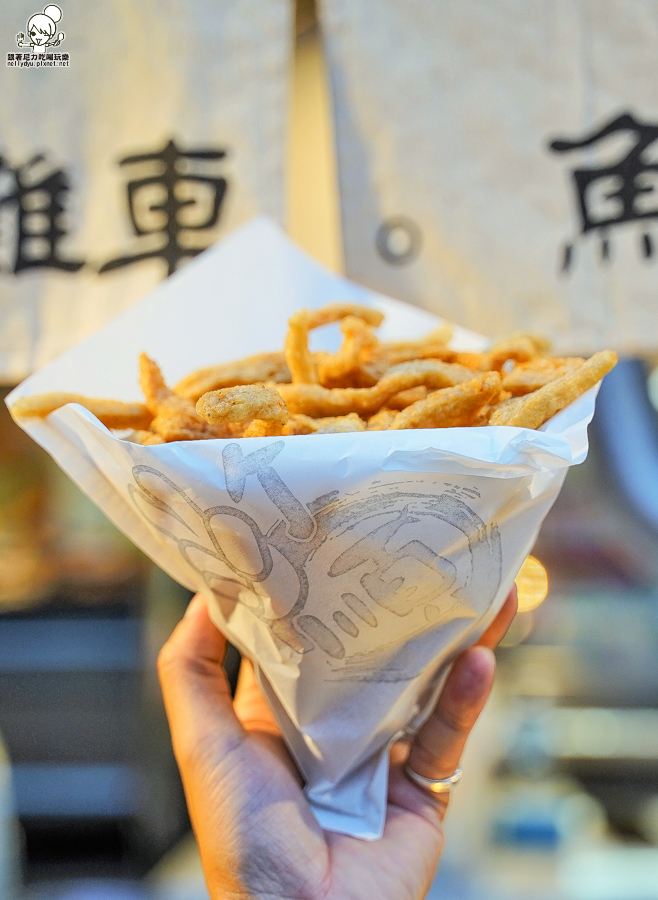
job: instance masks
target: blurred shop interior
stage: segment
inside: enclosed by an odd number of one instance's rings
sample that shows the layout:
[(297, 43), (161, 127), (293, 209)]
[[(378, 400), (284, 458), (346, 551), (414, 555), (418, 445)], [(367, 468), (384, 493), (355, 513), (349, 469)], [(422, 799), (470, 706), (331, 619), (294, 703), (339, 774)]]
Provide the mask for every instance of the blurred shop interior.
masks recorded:
[[(499, 652), (499, 675), (494, 696), (468, 747), (464, 768), (467, 772), (450, 812), (445, 859), (429, 897), (443, 900), (633, 900), (658, 898), (658, 370), (649, 359), (627, 359), (603, 383), (586, 463), (572, 469), (519, 581), (521, 609)], [(207, 898), (174, 762), (155, 673), (155, 657), (189, 601), (189, 593), (166, 577), (105, 519), (38, 446), (13, 424), (3, 404), (0, 411), (0, 896), (6, 900), (199, 900)], [(292, 102), (287, 165), (287, 227), (292, 238), (326, 266), (341, 272), (341, 243), (330, 105), (313, 1), (298, 0)], [(236, 678), (236, 654), (226, 659), (230, 677)]]

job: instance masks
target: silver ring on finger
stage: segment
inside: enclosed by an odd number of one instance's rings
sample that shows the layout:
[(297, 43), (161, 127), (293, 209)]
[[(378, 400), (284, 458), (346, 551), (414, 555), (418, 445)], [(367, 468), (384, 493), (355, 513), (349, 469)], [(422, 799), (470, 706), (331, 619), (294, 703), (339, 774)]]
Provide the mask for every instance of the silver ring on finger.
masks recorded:
[(438, 794), (448, 793), (457, 785), (462, 778), (463, 772), (461, 768), (457, 768), (451, 776), (441, 779), (431, 779), (421, 775), (416, 772), (406, 763), (404, 767), (404, 771), (408, 778), (418, 786), (433, 793)]

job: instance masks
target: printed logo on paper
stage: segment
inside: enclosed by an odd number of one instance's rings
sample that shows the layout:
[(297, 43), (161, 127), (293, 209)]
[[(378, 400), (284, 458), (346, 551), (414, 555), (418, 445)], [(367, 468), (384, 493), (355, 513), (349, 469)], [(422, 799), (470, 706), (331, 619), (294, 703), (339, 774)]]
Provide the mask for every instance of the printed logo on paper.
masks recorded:
[[(150, 465), (134, 465), (128, 491), (141, 517), (174, 544), (191, 569), (213, 593), (228, 623), (239, 605), (247, 609), (265, 625), (276, 642), (300, 654), (314, 652), (325, 660), (327, 680), (407, 682), (418, 675), (421, 655), (408, 642), (426, 637), (432, 655), (435, 651), (437, 627), (460, 628), (478, 618), (494, 600), (503, 577), (501, 539), (496, 523), (486, 523), (474, 509), (480, 495), (476, 487), (439, 481), (430, 493), (426, 482), (414, 476), (384, 481), (379, 477), (364, 489), (343, 494), (335, 490), (303, 505), (281, 478), (273, 463), (286, 444), (278, 440), (245, 455), (237, 442), (225, 445), (222, 456), (227, 502), (204, 510), (168, 476)], [(279, 516), (265, 528), (253, 518), (254, 504), (267, 506)], [(244, 503), (247, 485), (251, 502)]]
[[(649, 228), (649, 221), (658, 218), (658, 125), (640, 121), (629, 111), (613, 118), (598, 129), (574, 139), (559, 137), (550, 141), (549, 149), (556, 154), (568, 154), (581, 162), (571, 169), (572, 193), (580, 229), (578, 238), (567, 241), (563, 250), (561, 266), (563, 272), (569, 272), (575, 262), (577, 244), (590, 234), (598, 236), (600, 261), (609, 262), (613, 255), (611, 231), (631, 223), (644, 224), (639, 241), (639, 256), (647, 261), (655, 255), (655, 240)], [(601, 149), (612, 140), (617, 140), (622, 145), (611, 163), (595, 166), (587, 163), (587, 154)]]
[(53, 48), (59, 47), (65, 38), (64, 32), (58, 30), (58, 24), (62, 17), (62, 10), (56, 5), (47, 5), (42, 12), (37, 12), (28, 19), (25, 32), (19, 32), (16, 37), (17, 46), (21, 52), (11, 52), (7, 54), (6, 67), (68, 67), (70, 60), (69, 53), (53, 52)]

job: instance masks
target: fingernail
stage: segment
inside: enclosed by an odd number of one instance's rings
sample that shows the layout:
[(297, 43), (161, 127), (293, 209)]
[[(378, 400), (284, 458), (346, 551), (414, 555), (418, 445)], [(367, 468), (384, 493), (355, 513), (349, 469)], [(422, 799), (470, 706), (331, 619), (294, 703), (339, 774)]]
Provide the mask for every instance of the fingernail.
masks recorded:
[(463, 674), (461, 687), (464, 692), (469, 698), (479, 695), (483, 685), (492, 677), (491, 672), (492, 668), (495, 667), (495, 655), (489, 648), (478, 646), (468, 651), (469, 655), (469, 664), (466, 670)]

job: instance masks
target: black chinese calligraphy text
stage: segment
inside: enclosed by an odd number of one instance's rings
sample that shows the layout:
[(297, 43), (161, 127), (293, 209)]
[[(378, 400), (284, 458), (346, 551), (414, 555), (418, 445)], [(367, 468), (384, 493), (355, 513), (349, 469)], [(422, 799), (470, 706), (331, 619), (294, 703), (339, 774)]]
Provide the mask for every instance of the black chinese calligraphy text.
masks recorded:
[[(226, 156), (226, 151), (212, 149), (180, 150), (171, 139), (161, 151), (128, 156), (120, 161), (121, 166), (149, 166), (151, 173), (129, 181), (127, 185), (128, 210), (134, 234), (138, 237), (157, 235), (160, 239), (159, 246), (116, 258), (104, 264), (99, 271), (106, 272), (147, 259), (162, 259), (167, 267), (167, 274), (172, 274), (182, 260), (192, 258), (208, 246), (189, 246), (189, 234), (214, 227), (218, 221), (227, 186), (226, 179), (216, 174), (208, 174), (197, 169), (200, 165), (218, 162)], [(210, 193), (210, 200), (206, 214), (197, 219), (181, 213), (189, 207), (201, 206), (195, 198), (186, 195), (193, 186), (204, 186)], [(161, 200), (154, 202), (140, 203), (140, 196), (153, 189), (159, 190)]]
[[(631, 138), (631, 146), (627, 153), (612, 164), (597, 167), (581, 166), (571, 170), (581, 233), (599, 231), (601, 260), (606, 261), (612, 256), (608, 229), (632, 222), (658, 218), (658, 157), (653, 146), (658, 140), (658, 125), (642, 122), (632, 114), (627, 112), (614, 118), (601, 128), (579, 139), (572, 140), (560, 138), (551, 141), (548, 148), (556, 153), (565, 153), (593, 147), (612, 135), (625, 133)], [(641, 253), (647, 259), (653, 256), (654, 249), (652, 235), (646, 230), (641, 237)], [(570, 243), (565, 246), (562, 268), (566, 272), (573, 264), (574, 246)]]
[(11, 271), (16, 274), (29, 269), (45, 268), (76, 272), (84, 265), (84, 261), (67, 259), (62, 255), (61, 242), (67, 233), (64, 222), (65, 204), (70, 185), (68, 176), (63, 169), (49, 169), (42, 154), (37, 154), (24, 164), (16, 167), (11, 166), (6, 159), (0, 157), (0, 174), (3, 186), (0, 196), (0, 207), (10, 208), (14, 222), (12, 230), (14, 245)]

